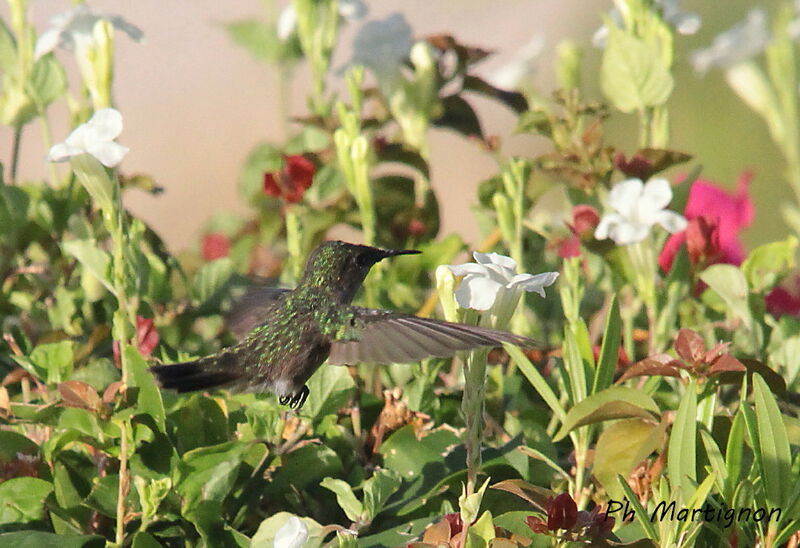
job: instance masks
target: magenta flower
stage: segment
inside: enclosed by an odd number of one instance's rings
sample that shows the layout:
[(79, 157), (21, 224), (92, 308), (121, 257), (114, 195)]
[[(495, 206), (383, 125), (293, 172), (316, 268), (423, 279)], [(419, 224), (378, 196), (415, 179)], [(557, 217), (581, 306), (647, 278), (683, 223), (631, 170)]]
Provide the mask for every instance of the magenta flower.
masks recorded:
[[(749, 194), (749, 186), (753, 176), (752, 172), (746, 171), (740, 175), (735, 192), (732, 194), (708, 180), (698, 179), (692, 184), (684, 215), (689, 220), (704, 217), (717, 223), (719, 252), (713, 262), (738, 265), (743, 261), (745, 253), (739, 238), (740, 232), (752, 223), (754, 215), (754, 206)], [(671, 236), (667, 241), (659, 257), (659, 264), (664, 271), (669, 271), (675, 256), (682, 245), (686, 242), (687, 232), (683, 231)]]

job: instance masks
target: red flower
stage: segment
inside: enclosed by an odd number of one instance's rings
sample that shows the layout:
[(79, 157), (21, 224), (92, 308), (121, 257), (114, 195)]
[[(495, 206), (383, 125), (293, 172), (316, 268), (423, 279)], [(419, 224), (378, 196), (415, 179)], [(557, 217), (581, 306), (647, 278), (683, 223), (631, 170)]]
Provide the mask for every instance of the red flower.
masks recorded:
[(306, 190), (311, 186), (316, 169), (313, 163), (302, 155), (286, 156), (284, 167), (278, 172), (264, 174), (264, 190), (266, 194), (283, 200), (288, 203), (297, 203), (302, 199)]
[(144, 356), (149, 356), (158, 344), (159, 340), (159, 335), (154, 325), (153, 319), (137, 316), (136, 323), (136, 333), (137, 347), (140, 353)]
[[(160, 338), (158, 332), (155, 327), (152, 319), (137, 316), (136, 321), (136, 345), (141, 355), (146, 357), (150, 355), (159, 342)], [(112, 350), (114, 362), (119, 368), (120, 362), (120, 355), (119, 342), (115, 339), (112, 344)]]
[(547, 520), (547, 526), (552, 532), (561, 529), (570, 529), (575, 525), (578, 516), (578, 512), (576, 503), (568, 493), (562, 493), (555, 498), (550, 504), (547, 510), (548, 519)]
[(784, 314), (792, 316), (800, 317), (800, 273), (796, 273), (790, 276), (779, 285), (775, 287), (766, 295), (765, 300), (766, 308), (774, 317), (778, 318)]
[(558, 255), (563, 258), (570, 258), (580, 256), (580, 248), (581, 242), (589, 240), (594, 237), (594, 231), (600, 221), (600, 217), (596, 209), (591, 206), (582, 204), (573, 207), (572, 214), (573, 220), (572, 224), (566, 224), (572, 233), (572, 235), (560, 241), (558, 245)]
[[(744, 251), (739, 238), (739, 233), (753, 222), (754, 207), (747, 190), (752, 179), (752, 173), (746, 172), (739, 177), (736, 191), (733, 195), (706, 180), (698, 179), (692, 184), (684, 215), (690, 221), (686, 231), (672, 235), (667, 241), (659, 257), (659, 264), (664, 271), (668, 271), (681, 245), (686, 242), (693, 263), (708, 266), (712, 264), (722, 263), (740, 265), (744, 257)], [(705, 221), (690, 222), (705, 216)]]
[(202, 249), (201, 253), (204, 260), (209, 261), (228, 256), (230, 252), (231, 244), (230, 239), (222, 233), (212, 233), (204, 236), (202, 240)]

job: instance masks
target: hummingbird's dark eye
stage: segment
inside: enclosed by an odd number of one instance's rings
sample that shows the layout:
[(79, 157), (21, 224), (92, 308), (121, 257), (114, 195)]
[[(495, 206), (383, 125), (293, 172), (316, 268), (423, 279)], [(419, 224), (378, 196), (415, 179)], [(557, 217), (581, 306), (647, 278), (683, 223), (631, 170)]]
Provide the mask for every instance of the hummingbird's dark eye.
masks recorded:
[(358, 266), (363, 267), (369, 267), (374, 263), (368, 255), (363, 253), (356, 256), (356, 262)]

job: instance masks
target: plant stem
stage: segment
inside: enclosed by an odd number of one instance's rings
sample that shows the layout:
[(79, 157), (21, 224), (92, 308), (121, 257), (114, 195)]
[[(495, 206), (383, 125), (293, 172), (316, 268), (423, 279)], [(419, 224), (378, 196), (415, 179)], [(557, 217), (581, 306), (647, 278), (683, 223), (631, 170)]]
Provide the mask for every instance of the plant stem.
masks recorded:
[(12, 151), (11, 168), (9, 180), (11, 184), (15, 184), (16, 180), (22, 133), (23, 126), (18, 125), (14, 127), (14, 131), (12, 147)]
[(126, 507), (125, 500), (129, 491), (128, 458), (128, 421), (124, 420), (120, 425), (121, 437), (119, 477), (119, 481), (118, 496), (116, 508), (116, 530), (115, 541), (117, 545), (121, 547), (124, 541), (125, 535), (124, 531), (125, 527), (125, 521)]
[(475, 492), (477, 484), (477, 478), (481, 465), (481, 450), (483, 430), (483, 415), (486, 386), (486, 369), (488, 354), (488, 349), (472, 351), (468, 356), (465, 363), (465, 384), (462, 402), (462, 410), (465, 422), (465, 438), (467, 474), (466, 492), (469, 496)]

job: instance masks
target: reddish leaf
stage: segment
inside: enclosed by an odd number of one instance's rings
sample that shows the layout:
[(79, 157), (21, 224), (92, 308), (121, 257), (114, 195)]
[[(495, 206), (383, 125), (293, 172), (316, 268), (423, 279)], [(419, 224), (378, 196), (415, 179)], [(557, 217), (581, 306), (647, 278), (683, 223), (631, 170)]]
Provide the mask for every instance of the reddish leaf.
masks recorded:
[(747, 370), (744, 364), (730, 354), (723, 354), (713, 361), (710, 371), (711, 375), (719, 374), (725, 372), (743, 372)]
[(534, 485), (522, 480), (512, 479), (514, 480), (505, 480), (491, 486), (491, 488), (505, 491), (513, 494), (525, 500), (538, 509), (544, 512), (548, 507), (549, 501), (553, 496), (553, 492), (549, 490)]
[(687, 362), (693, 364), (702, 363), (706, 352), (705, 344), (701, 336), (696, 332), (692, 330), (683, 328), (679, 330), (675, 340), (674, 347), (679, 356)]
[(115, 381), (107, 386), (103, 394), (102, 399), (104, 403), (109, 404), (114, 401), (117, 394), (122, 392), (123, 385), (121, 381)]
[(101, 409), (103, 404), (95, 389), (90, 385), (81, 381), (66, 381), (58, 385), (58, 389), (64, 404), (69, 407), (77, 407), (97, 411)]
[(651, 376), (655, 375), (676, 377), (680, 379), (680, 369), (686, 369), (686, 365), (666, 354), (657, 354), (639, 361), (626, 370), (617, 382), (620, 383), (630, 378), (642, 376)]
[(719, 343), (705, 353), (704, 359), (704, 363), (710, 364), (714, 362), (717, 358), (728, 353), (728, 349), (732, 343), (729, 342), (723, 342)]

